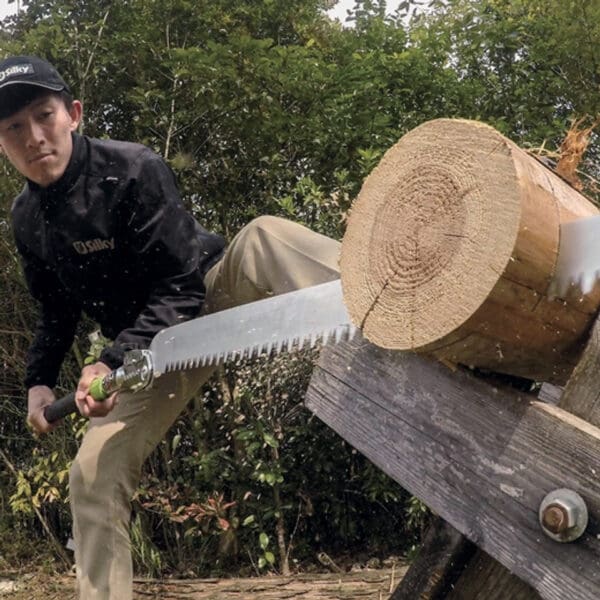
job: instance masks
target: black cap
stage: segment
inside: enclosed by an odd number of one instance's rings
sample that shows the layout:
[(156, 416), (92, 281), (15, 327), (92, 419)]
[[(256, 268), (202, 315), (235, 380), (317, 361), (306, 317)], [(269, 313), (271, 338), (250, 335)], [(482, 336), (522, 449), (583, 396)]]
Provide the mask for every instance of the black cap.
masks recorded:
[(4, 118), (21, 109), (39, 95), (40, 91), (46, 90), (55, 92), (66, 91), (70, 93), (69, 88), (56, 69), (49, 63), (43, 59), (33, 56), (12, 56), (0, 62), (0, 118)]

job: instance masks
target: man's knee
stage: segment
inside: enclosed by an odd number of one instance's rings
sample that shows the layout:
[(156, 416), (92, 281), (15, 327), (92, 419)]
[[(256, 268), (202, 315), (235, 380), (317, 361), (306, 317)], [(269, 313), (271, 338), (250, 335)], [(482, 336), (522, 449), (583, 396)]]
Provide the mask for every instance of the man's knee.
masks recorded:
[(278, 232), (281, 232), (290, 222), (280, 218), (268, 215), (258, 217), (254, 219), (241, 229), (232, 244), (229, 250), (229, 257), (236, 273), (239, 271), (245, 272), (249, 270), (252, 273), (256, 259), (264, 253), (272, 245), (273, 239), (279, 238)]
[(266, 237), (273, 236), (278, 239), (285, 239), (290, 236), (305, 235), (315, 234), (305, 226), (290, 220), (279, 217), (268, 215), (263, 215), (255, 218), (244, 228), (250, 236), (254, 236), (258, 239), (265, 239)]
[(269, 236), (285, 227), (290, 222), (280, 218), (268, 215), (257, 217), (248, 223), (240, 232), (241, 241), (245, 247), (249, 247), (253, 244), (258, 245), (264, 242)]

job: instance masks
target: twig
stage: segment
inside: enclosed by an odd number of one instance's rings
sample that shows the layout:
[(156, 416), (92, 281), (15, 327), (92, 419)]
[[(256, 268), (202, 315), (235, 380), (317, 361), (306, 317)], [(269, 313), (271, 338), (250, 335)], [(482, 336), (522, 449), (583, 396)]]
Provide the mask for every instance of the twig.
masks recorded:
[(301, 517), (302, 504), (299, 503), (297, 516), (295, 525), (293, 530), (290, 535), (287, 547), (286, 558), (286, 562), (289, 562), (289, 558), (291, 550), (293, 546), (293, 540), (298, 528)]
[[(80, 80), (80, 98), (85, 105), (86, 99), (87, 88), (86, 84), (87, 78), (91, 68), (101, 39), (110, 13), (110, 7), (105, 13), (98, 31), (97, 33), (95, 42), (88, 56), (87, 62), (82, 71), (79, 61), (78, 62), (78, 72)], [(84, 120), (82, 117), (79, 127), (79, 133), (83, 133), (84, 129)], [(76, 27), (75, 32), (77, 36), (78, 31)]]
[(248, 553), (249, 558), (257, 576), (260, 576), (260, 572), (256, 565), (250, 552), (250, 550), (247, 550), (247, 555)]

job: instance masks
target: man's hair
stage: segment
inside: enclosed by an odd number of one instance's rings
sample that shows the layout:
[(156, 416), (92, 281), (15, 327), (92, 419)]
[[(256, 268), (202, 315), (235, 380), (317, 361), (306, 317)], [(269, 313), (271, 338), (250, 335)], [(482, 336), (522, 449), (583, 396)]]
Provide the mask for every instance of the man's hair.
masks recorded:
[(65, 90), (59, 91), (53, 91), (36, 86), (30, 85), (14, 85), (5, 94), (6, 100), (0, 109), (0, 119), (8, 118), (33, 102), (44, 96), (54, 96), (60, 98), (68, 111), (71, 109), (74, 99), (71, 93)]
[(67, 111), (70, 111), (72, 107), (74, 99), (73, 95), (69, 92), (65, 90), (62, 91), (58, 93), (58, 95), (62, 100), (64, 104)]

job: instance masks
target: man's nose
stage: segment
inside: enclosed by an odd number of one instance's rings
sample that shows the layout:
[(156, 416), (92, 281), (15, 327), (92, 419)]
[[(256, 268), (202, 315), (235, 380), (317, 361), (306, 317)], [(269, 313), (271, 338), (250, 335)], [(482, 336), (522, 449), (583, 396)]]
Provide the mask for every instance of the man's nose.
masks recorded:
[(45, 141), (45, 136), (42, 127), (37, 123), (33, 120), (30, 120), (27, 125), (26, 132), (26, 140), (28, 145), (32, 147), (37, 147)]

